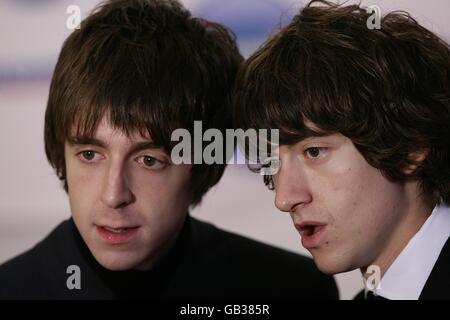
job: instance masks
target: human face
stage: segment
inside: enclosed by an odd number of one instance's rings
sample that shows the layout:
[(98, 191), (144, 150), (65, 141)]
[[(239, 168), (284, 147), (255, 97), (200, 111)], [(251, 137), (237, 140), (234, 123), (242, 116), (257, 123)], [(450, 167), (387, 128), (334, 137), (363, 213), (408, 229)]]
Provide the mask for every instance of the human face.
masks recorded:
[(391, 247), (401, 232), (397, 232), (407, 219), (411, 199), (410, 188), (403, 184), (392, 182), (383, 176), (381, 171), (371, 166), (357, 150), (350, 139), (340, 134), (334, 134), (326, 136), (307, 138), (293, 145), (282, 145), (279, 152), (281, 166), (277, 174), (273, 176), (276, 194), (275, 205), (282, 211), (289, 212), (297, 230), (301, 234), (303, 246), (310, 251), (319, 269), (325, 273), (334, 274), (368, 266), (379, 261), (385, 261), (387, 255), (392, 254), (385, 249)]
[(150, 269), (154, 264), (174, 243), (183, 225), (190, 202), (190, 165), (175, 165), (171, 163), (170, 158), (162, 149), (153, 145), (150, 137), (142, 137), (137, 131), (129, 136), (111, 126), (105, 117), (98, 126), (92, 139), (71, 139), (65, 143), (65, 155), (69, 200), (74, 221), (82, 237), (96, 260), (104, 267), (111, 270), (121, 270), (134, 269), (143, 270)]

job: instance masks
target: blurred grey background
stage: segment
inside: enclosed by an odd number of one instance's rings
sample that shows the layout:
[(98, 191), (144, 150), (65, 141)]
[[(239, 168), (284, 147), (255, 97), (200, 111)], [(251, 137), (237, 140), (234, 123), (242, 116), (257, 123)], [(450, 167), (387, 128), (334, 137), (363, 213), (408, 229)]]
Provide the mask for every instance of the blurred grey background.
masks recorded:
[[(0, 237), (0, 264), (34, 245), (62, 220), (70, 216), (67, 198), (55, 175), (46, 161), (43, 143), (43, 122), (50, 80), (62, 43), (71, 31), (65, 24), (70, 14), (65, 11), (71, 5), (78, 5), (83, 19), (99, 1), (75, 0), (0, 0)], [(299, 236), (292, 225), (289, 215), (276, 210), (273, 203), (274, 194), (263, 185), (261, 176), (251, 173), (244, 165), (230, 165), (220, 183), (208, 193), (201, 205), (191, 213), (195, 216), (228, 230), (292, 251), (307, 255), (307, 251), (302, 248)], [(286, 24), (308, 1), (280, 0), (183, 0), (184, 4), (196, 15), (226, 24), (236, 33), (241, 51), (247, 57), (279, 26)], [(378, 5), (384, 13), (393, 10), (407, 10), (425, 26), (448, 40), (450, 32), (450, 2), (443, 0), (390, 0), (362, 1), (363, 5)], [(358, 270), (336, 276), (342, 299), (351, 299), (362, 287), (362, 279)]]

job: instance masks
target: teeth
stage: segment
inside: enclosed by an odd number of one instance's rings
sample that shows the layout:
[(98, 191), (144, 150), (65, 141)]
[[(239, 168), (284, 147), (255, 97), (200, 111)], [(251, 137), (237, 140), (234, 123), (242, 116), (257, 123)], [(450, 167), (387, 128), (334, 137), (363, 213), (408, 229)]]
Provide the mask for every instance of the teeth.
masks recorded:
[(108, 231), (115, 233), (121, 233), (127, 230), (126, 228), (122, 228), (116, 229), (108, 227), (104, 227), (104, 229), (106, 229)]

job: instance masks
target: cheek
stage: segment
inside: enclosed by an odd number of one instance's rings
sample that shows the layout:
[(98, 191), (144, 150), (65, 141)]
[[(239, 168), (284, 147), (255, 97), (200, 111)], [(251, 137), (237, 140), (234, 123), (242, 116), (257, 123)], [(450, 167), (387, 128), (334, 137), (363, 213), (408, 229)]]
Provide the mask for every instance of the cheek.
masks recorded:
[(322, 186), (324, 192), (319, 193), (325, 202), (329, 203), (330, 209), (334, 207), (336, 211), (349, 214), (355, 211), (370, 211), (373, 206), (380, 202), (379, 200), (385, 198), (383, 194), (392, 192), (392, 185), (387, 179), (383, 177), (380, 171), (372, 167), (364, 161), (356, 159), (354, 160), (340, 161), (340, 165), (334, 165), (330, 167), (320, 176), (317, 179), (316, 185)]
[(351, 251), (351, 248), (359, 247), (360, 252), (377, 251), (377, 244), (390, 230), (387, 226), (393, 226), (397, 217), (397, 202), (401, 197), (401, 187), (387, 180), (377, 169), (363, 165), (348, 167), (337, 174), (332, 179), (327, 182), (329, 187), (330, 193), (329, 197), (324, 195), (323, 201), (327, 203), (325, 210), (329, 213), (329, 218), (332, 224), (334, 232), (333, 237), (330, 241), (340, 244), (347, 244), (342, 248)]
[[(137, 199), (140, 199), (141, 205), (144, 208), (150, 208), (163, 214), (168, 211), (178, 210), (185, 211), (189, 205), (190, 179), (190, 172), (177, 167), (174, 167), (161, 174), (139, 175), (135, 177), (134, 191)], [(173, 211), (171, 214), (175, 214)]]
[(73, 216), (76, 216), (89, 211), (94, 205), (96, 200), (99, 196), (101, 189), (101, 172), (90, 170), (92, 171), (81, 170), (75, 165), (68, 163), (66, 167), (67, 173), (66, 178), (67, 178), (69, 202)]
[[(365, 170), (366, 168), (358, 163), (349, 163), (349, 161), (339, 161), (339, 163), (331, 164), (322, 170), (318, 175), (312, 176), (309, 180), (311, 184), (313, 192), (313, 198), (318, 212), (330, 225), (336, 231), (334, 236), (341, 239), (351, 232), (353, 237), (361, 231), (368, 222), (364, 214), (371, 205), (371, 191), (366, 184), (371, 178), (369, 172)], [(333, 242), (340, 239), (329, 239)]]

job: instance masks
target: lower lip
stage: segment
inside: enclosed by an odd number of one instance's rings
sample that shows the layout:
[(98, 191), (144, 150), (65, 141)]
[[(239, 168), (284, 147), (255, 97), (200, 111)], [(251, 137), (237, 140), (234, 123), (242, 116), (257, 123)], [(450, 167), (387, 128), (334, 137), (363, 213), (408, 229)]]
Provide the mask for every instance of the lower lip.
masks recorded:
[(307, 249), (313, 248), (319, 246), (325, 230), (326, 226), (325, 225), (316, 227), (314, 234), (310, 235), (306, 235), (305, 233), (301, 234), (301, 239), (303, 247)]
[(111, 244), (122, 244), (128, 242), (136, 235), (138, 228), (139, 227), (131, 228), (130, 228), (120, 233), (116, 233), (109, 231), (102, 227), (98, 226), (96, 226), (97, 231), (102, 239)]

